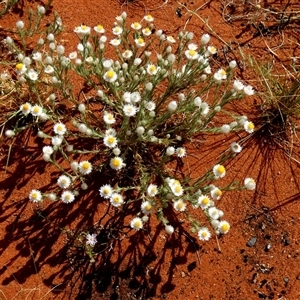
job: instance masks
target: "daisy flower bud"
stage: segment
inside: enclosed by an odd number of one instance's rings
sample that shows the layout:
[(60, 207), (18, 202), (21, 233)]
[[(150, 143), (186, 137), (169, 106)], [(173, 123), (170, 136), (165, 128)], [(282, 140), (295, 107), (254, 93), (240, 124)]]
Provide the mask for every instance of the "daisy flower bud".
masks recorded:
[(153, 206), (150, 201), (144, 201), (141, 205), (141, 211), (145, 214), (147, 215), (152, 213), (153, 211)]
[(255, 92), (254, 91), (252, 86), (248, 85), (249, 86), (245, 86), (243, 90), (246, 95), (250, 96), (254, 95)]
[(68, 188), (71, 184), (71, 180), (68, 176), (64, 175), (62, 175), (58, 178), (57, 182), (58, 186), (63, 189), (64, 189)]
[(75, 173), (77, 171), (79, 166), (78, 162), (74, 161), (70, 163), (71, 170), (72, 169)]
[(151, 82), (147, 82), (149, 83), (146, 83), (145, 88), (147, 91), (151, 91), (153, 88), (153, 84)]
[(174, 232), (174, 227), (170, 225), (166, 225), (165, 228), (166, 233), (170, 235), (172, 235)]
[(219, 210), (215, 207), (210, 207), (207, 211), (209, 217), (216, 220), (220, 218)]
[(117, 193), (113, 193), (110, 198), (110, 203), (115, 207), (120, 207), (124, 202), (122, 195)]
[(222, 165), (218, 164), (213, 167), (213, 172), (215, 176), (217, 179), (220, 178), (224, 177), (226, 173), (225, 167)]
[(57, 199), (57, 197), (55, 193), (51, 193), (47, 195), (48, 199), (52, 201), (58, 200)]
[(233, 87), (234, 91), (238, 92), (243, 91), (244, 87), (244, 86), (242, 82), (238, 80), (234, 80)]
[(221, 126), (220, 131), (221, 133), (228, 134), (230, 131), (231, 130), (230, 126), (231, 125), (225, 124)]
[(203, 227), (198, 231), (198, 236), (200, 240), (204, 241), (208, 241), (210, 239), (211, 235), (210, 231), (207, 229), (209, 228)]
[(112, 195), (113, 194), (113, 190), (111, 186), (109, 184), (105, 184), (107, 185), (103, 185), (99, 190), (101, 198), (102, 196), (105, 199), (109, 199)]
[(88, 161), (83, 161), (79, 163), (79, 172), (84, 175), (86, 175), (90, 173), (91, 173), (92, 169), (92, 164)]
[(53, 146), (60, 146), (62, 144), (63, 138), (62, 136), (56, 135), (58, 136), (54, 136), (51, 138), (51, 142)]
[(86, 133), (87, 129), (87, 126), (86, 125), (82, 123), (82, 125), (81, 123), (78, 127), (78, 130), (82, 133)]
[(130, 223), (131, 228), (132, 228), (138, 231), (139, 230), (143, 228), (143, 223), (141, 218), (137, 217), (133, 219), (132, 219)]
[(168, 146), (170, 147), (167, 147), (166, 151), (166, 155), (170, 156), (174, 154), (175, 152), (175, 148), (172, 146)]
[(203, 36), (202, 34), (201, 40), (201, 44), (204, 45), (208, 44), (210, 40), (210, 35), (208, 34), (204, 34)]
[(145, 130), (146, 129), (142, 126), (138, 126), (136, 129), (136, 133), (140, 136), (144, 134)]
[(229, 67), (230, 69), (234, 69), (237, 65), (237, 62), (234, 60), (233, 60), (229, 62)]
[(178, 106), (176, 101), (172, 101), (168, 104), (168, 108), (169, 112), (175, 112)]
[(255, 180), (251, 178), (247, 178), (244, 180), (244, 184), (247, 190), (255, 190), (256, 186)]
[(220, 221), (218, 228), (220, 233), (223, 234), (229, 233), (228, 232), (230, 229), (230, 224), (226, 221)]
[(25, 26), (23, 21), (20, 20), (16, 22), (16, 25), (17, 29), (23, 29), (24, 27)]
[(5, 132), (5, 136), (9, 138), (13, 137), (15, 134), (16, 133), (12, 130), (6, 130)]
[(88, 186), (84, 181), (81, 185), (81, 189), (83, 190), (87, 190), (88, 188)]
[(40, 191), (35, 189), (33, 189), (29, 194), (29, 198), (32, 202), (37, 203), (42, 201), (42, 195)]
[(85, 104), (79, 104), (78, 109), (79, 112), (84, 113), (86, 109), (86, 108)]
[(61, 198), (62, 202), (67, 203), (65, 204), (71, 203), (75, 200), (75, 196), (74, 193), (68, 190), (67, 190), (63, 192), (61, 196)]
[(50, 155), (46, 153), (44, 153), (42, 157), (44, 160), (44, 161), (49, 162), (51, 159)]

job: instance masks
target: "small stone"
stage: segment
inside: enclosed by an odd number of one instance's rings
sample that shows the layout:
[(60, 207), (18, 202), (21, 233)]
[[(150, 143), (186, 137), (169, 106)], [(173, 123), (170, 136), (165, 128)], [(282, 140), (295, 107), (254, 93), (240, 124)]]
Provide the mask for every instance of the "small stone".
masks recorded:
[(249, 247), (253, 247), (256, 243), (257, 242), (257, 238), (256, 237), (252, 237), (247, 243), (246, 245)]
[(181, 272), (181, 276), (183, 279), (186, 275), (185, 272)]
[(270, 242), (269, 245), (268, 243), (265, 247), (265, 252), (268, 252), (270, 250), (271, 246)]
[(283, 279), (286, 284), (289, 282), (289, 278), (286, 277)]

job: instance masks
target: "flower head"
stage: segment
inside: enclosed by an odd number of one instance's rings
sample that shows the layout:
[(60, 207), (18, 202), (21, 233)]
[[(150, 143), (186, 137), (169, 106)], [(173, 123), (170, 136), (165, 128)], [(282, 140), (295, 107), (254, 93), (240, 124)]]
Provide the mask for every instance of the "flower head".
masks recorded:
[(225, 221), (220, 221), (219, 224), (218, 229), (221, 234), (225, 234), (228, 233), (229, 229), (230, 231), (230, 224), (228, 222), (224, 220)]
[(108, 70), (106, 73), (105, 71), (104, 77), (103, 75), (104, 80), (111, 83), (116, 81), (118, 77), (116, 73), (113, 69)]
[(235, 153), (240, 153), (242, 151), (242, 147), (237, 143), (236, 142), (232, 142), (230, 148), (231, 146), (231, 150)]
[(252, 86), (248, 85), (246, 86), (245, 86), (243, 90), (246, 95), (251, 96), (255, 93)]
[(182, 212), (186, 210), (186, 204), (182, 199), (178, 199), (180, 200), (175, 201), (173, 205), (173, 206), (176, 211)]
[(146, 20), (148, 22), (153, 22), (154, 20), (153, 16), (149, 14), (145, 16), (144, 15), (144, 20)]
[(60, 188), (64, 189), (68, 188), (71, 184), (71, 180), (68, 176), (64, 175), (62, 175), (58, 178), (57, 182)]
[(215, 187), (213, 188), (212, 188), (210, 192), (211, 196), (214, 200), (219, 200), (221, 198), (222, 194), (222, 192), (219, 188)]
[(118, 142), (116, 137), (113, 135), (106, 135), (103, 140), (104, 145), (110, 148), (113, 148), (117, 146), (117, 142)]
[(113, 34), (118, 36), (122, 34), (123, 30), (122, 27), (118, 26), (115, 26), (112, 31), (113, 31)]
[(135, 22), (131, 24), (131, 28), (135, 30), (137, 30), (141, 29), (142, 25), (138, 22)]
[(203, 227), (198, 231), (198, 236), (200, 240), (204, 241), (208, 241), (210, 239), (211, 235), (210, 231), (207, 229), (209, 228)]
[(148, 63), (147, 69), (147, 73), (150, 75), (156, 75), (159, 69), (159, 68), (155, 66), (156, 65), (150, 63), (149, 65)]
[(165, 228), (166, 233), (170, 235), (174, 233), (174, 227), (170, 225), (166, 225)]
[(219, 164), (215, 165), (213, 168), (213, 172), (216, 178), (221, 178), (225, 176), (226, 172), (226, 170), (224, 166)]
[(199, 197), (197, 201), (197, 205), (198, 205), (203, 209), (205, 209), (209, 207), (210, 206), (211, 206), (212, 201), (210, 200), (208, 196), (204, 195), (203, 195), (199, 196)]
[(108, 199), (112, 196), (113, 192), (113, 191), (112, 187), (108, 184), (104, 185), (99, 189), (99, 190), (101, 197), (105, 198), (103, 199)]
[(31, 104), (27, 102), (26, 103), (21, 105), (20, 107), (20, 111), (25, 115), (28, 115), (31, 111)]
[(123, 107), (123, 111), (126, 116), (130, 117), (135, 116), (138, 110), (137, 107), (131, 104), (125, 104)]
[(64, 135), (66, 132), (66, 126), (62, 123), (56, 123), (54, 126), (54, 130), (55, 134), (60, 135)]
[(148, 36), (152, 34), (152, 32), (150, 28), (148, 27), (145, 28), (144, 29), (143, 27), (142, 32), (144, 36)]
[(105, 33), (105, 29), (104, 29), (103, 25), (99, 24), (98, 25), (93, 27), (94, 31), (98, 34), (102, 34)]
[(91, 28), (90, 27), (83, 24), (82, 25), (75, 27), (74, 32), (78, 34), (77, 35), (80, 37), (78, 38), (83, 38), (85, 36), (90, 34), (91, 30)]
[(186, 56), (188, 60), (195, 60), (199, 58), (199, 54), (196, 50), (192, 49), (188, 49), (190, 50), (186, 50), (185, 53)]
[(34, 189), (30, 192), (29, 197), (29, 199), (33, 202), (35, 203), (43, 201), (42, 200), (42, 195), (40, 191), (35, 189)]
[(150, 184), (147, 189), (147, 192), (148, 196), (153, 197), (158, 193), (157, 185), (153, 184)]
[(214, 207), (210, 207), (207, 211), (209, 217), (216, 220), (220, 218), (219, 210), (216, 207), (212, 206)]
[(38, 105), (35, 105), (31, 107), (31, 113), (32, 115), (37, 117), (41, 115), (43, 112), (43, 111), (42, 107)]
[(122, 56), (126, 59), (128, 59), (132, 57), (133, 53), (131, 50), (125, 50), (122, 54)]
[(132, 228), (138, 231), (139, 230), (143, 228), (143, 223), (141, 218), (137, 217), (133, 219), (132, 219), (130, 223), (131, 228)]
[(112, 39), (109, 43), (113, 46), (117, 47), (118, 46), (120, 45), (121, 41), (120, 39)]
[(75, 200), (75, 196), (74, 193), (68, 190), (67, 190), (63, 192), (61, 196), (61, 198), (62, 202), (66, 203), (69, 204), (67, 203), (71, 203)]
[(122, 195), (118, 193), (112, 193), (111, 197), (110, 198), (110, 202), (114, 207), (118, 207), (122, 205), (124, 202)]
[(116, 120), (113, 114), (109, 112), (105, 111), (104, 110), (104, 114), (103, 119), (106, 124), (111, 125), (109, 124), (113, 124), (117, 121)]
[(254, 132), (255, 124), (254, 126), (253, 122), (247, 121), (245, 121), (244, 126), (245, 131), (249, 133), (253, 133)]
[(176, 152), (177, 156), (181, 158), (185, 156), (186, 155), (186, 151), (185, 148), (181, 147), (177, 147), (179, 148), (176, 148)]
[(110, 167), (115, 170), (119, 170), (123, 168), (126, 165), (123, 163), (123, 159), (120, 157), (117, 156), (113, 158), (110, 161)]
[(92, 247), (94, 247), (97, 242), (96, 235), (97, 234), (87, 234), (86, 237), (86, 244)]
[(90, 173), (91, 173), (92, 169), (92, 164), (88, 161), (83, 161), (79, 163), (79, 172), (84, 175), (86, 175)]
[(152, 213), (153, 211), (153, 206), (150, 201), (144, 201), (143, 203), (142, 201), (141, 207), (141, 211), (145, 214), (147, 215)]
[(140, 38), (135, 39), (135, 43), (137, 47), (144, 47), (145, 46), (145, 42), (143, 38), (140, 37)]

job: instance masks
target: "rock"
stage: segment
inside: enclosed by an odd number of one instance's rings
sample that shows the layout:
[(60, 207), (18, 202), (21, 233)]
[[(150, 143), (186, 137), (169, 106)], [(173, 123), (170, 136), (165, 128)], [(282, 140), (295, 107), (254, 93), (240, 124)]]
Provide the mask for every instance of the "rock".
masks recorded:
[(256, 243), (257, 242), (257, 238), (256, 237), (252, 237), (247, 243), (246, 245), (249, 247), (253, 247)]

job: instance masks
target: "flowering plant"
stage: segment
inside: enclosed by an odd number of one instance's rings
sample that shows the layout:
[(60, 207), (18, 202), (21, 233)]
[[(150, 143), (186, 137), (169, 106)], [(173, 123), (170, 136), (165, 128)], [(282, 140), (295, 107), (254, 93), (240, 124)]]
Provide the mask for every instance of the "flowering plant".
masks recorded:
[[(155, 30), (152, 15), (145, 16), (142, 22), (135, 22), (127, 26), (126, 14), (122, 13), (116, 20), (112, 32), (113, 38), (108, 41), (105, 28), (100, 24), (92, 28), (86, 25), (77, 26), (74, 31), (79, 39), (77, 50), (66, 53), (65, 47), (58, 42), (56, 35), (61, 29), (61, 20), (56, 18), (52, 28), (57, 29), (40, 38), (31, 55), (26, 55), (11, 36), (6, 38), (6, 45), (16, 54), (15, 78), (7, 71), (1, 73), (1, 86), (14, 86), (13, 93), (15, 108), (2, 124), (6, 129), (5, 133), (8, 138), (13, 139), (29, 128), (36, 128), (38, 137), (43, 138), (44, 146), (39, 151), (46, 162), (57, 167), (61, 173), (56, 180), (58, 185), (54, 191), (40, 191), (38, 187), (29, 193), (30, 201), (39, 204), (47, 198), (53, 201), (61, 201), (64, 205), (80, 200), (83, 194), (96, 185), (101, 177), (102, 184), (96, 187), (99, 191), (99, 198), (92, 201), (107, 201), (111, 213), (122, 211), (131, 218), (127, 225), (137, 231), (143, 230), (153, 215), (165, 226), (166, 233), (173, 234), (175, 225), (168, 222), (168, 215), (185, 216), (191, 223), (192, 231), (197, 232), (200, 240), (209, 240), (211, 233), (210, 226), (217, 235), (228, 233), (230, 224), (222, 218), (224, 213), (215, 206), (225, 190), (244, 189), (255, 190), (255, 181), (248, 177), (240, 187), (235, 182), (222, 187), (216, 183), (227, 175), (224, 163), (227, 156), (213, 166), (209, 166), (198, 178), (190, 178), (186, 173), (185, 178), (171, 168), (174, 164), (189, 155), (187, 144), (191, 148), (193, 138), (201, 134), (216, 134), (224, 136), (231, 132), (242, 131), (249, 133), (254, 132), (254, 124), (244, 116), (239, 116), (225, 108), (229, 103), (254, 94), (253, 88), (233, 79), (236, 62), (232, 60), (226, 69), (220, 68), (213, 73), (211, 63), (212, 57), (218, 50), (209, 44), (211, 36), (204, 34), (198, 43), (194, 42), (192, 32), (180, 32), (178, 37), (167, 36), (160, 30)], [(90, 251), (97, 242), (97, 235), (86, 232), (86, 245)], [(77, 97), (73, 86), (74, 80), (84, 83), (83, 98)], [(17, 24), (17, 32), (22, 40), (26, 41), (26, 27), (20, 20)], [(241, 145), (235, 142), (230, 145), (231, 157), (242, 151)], [(200, 222), (193, 216), (194, 212), (201, 210), (209, 223)], [(65, 108), (63, 114), (60, 109), (63, 103)], [(225, 116), (228, 123), (221, 123)]]

